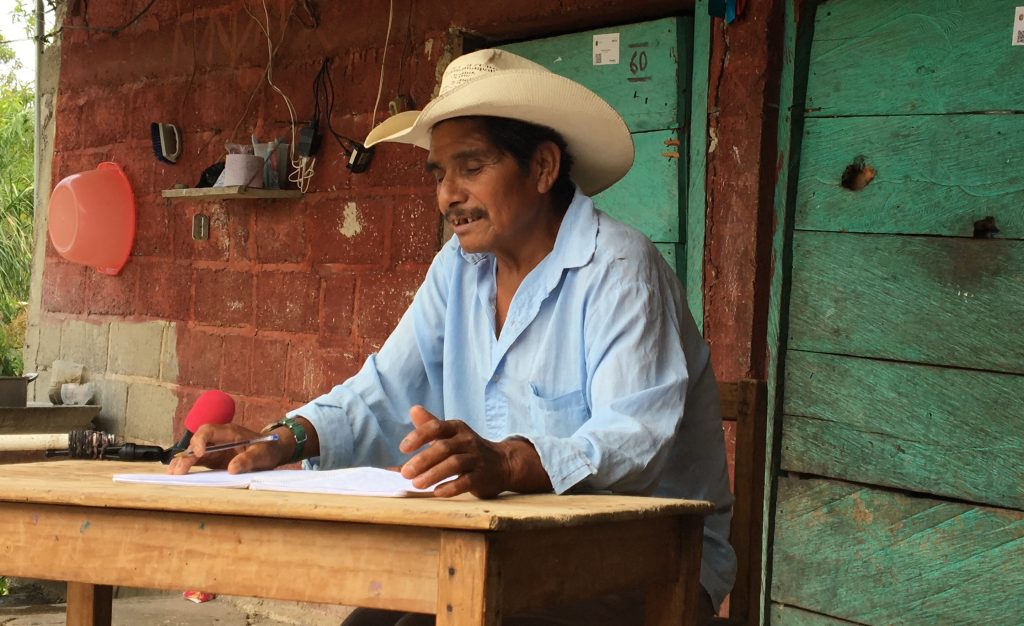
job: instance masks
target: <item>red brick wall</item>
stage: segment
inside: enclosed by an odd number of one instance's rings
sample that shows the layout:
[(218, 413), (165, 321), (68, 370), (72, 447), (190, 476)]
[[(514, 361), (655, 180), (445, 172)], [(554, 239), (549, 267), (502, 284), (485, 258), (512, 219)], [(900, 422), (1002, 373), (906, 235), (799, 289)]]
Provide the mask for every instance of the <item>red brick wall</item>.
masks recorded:
[[(351, 175), (335, 142), (325, 137), (309, 192), (302, 200), (198, 202), (162, 200), (160, 191), (180, 182), (193, 186), (202, 170), (220, 157), (225, 141), (244, 142), (252, 132), (262, 138), (286, 134), (289, 118), (280, 97), (260, 82), (267, 58), (266, 40), (239, 0), (158, 2), (136, 23), (113, 36), (94, 29), (122, 24), (146, 4), (143, 0), (88, 2), (88, 15), (70, 15), (62, 38), (53, 181), (111, 159), (123, 165), (136, 193), (139, 230), (129, 263), (120, 277), (106, 277), (63, 261), (48, 245), (44, 277), (43, 313), (51, 317), (174, 321), (177, 327), (179, 409), (175, 429), (198, 392), (221, 387), (237, 397), (241, 422), (257, 426), (342, 381), (383, 341), (407, 305), (439, 243), (439, 220), (420, 151), (404, 146), (382, 145), (368, 173)], [(706, 313), (718, 370), (727, 380), (754, 372), (764, 350), (758, 299), (749, 297), (755, 279), (763, 280), (762, 171), (755, 164), (765, 151), (765, 11), (754, 6), (759, 22), (730, 26), (730, 65), (722, 61), (722, 34), (716, 34), (718, 70), (712, 72), (713, 96), (726, 103), (712, 122), (719, 134), (718, 158), (709, 163), (709, 198), (720, 205), (709, 213)], [(506, 41), (637, 21), (692, 11), (692, 2), (616, 0), (500, 3), (396, 0), (379, 121), (395, 94), (408, 94), (420, 106), (430, 99), (446, 52), (458, 47), (453, 27), (485, 41)], [(313, 79), (324, 56), (332, 57), (336, 100), (333, 122), (340, 133), (361, 139), (368, 133), (383, 52), (388, 3), (313, 2), (322, 12), (315, 30), (288, 14), (295, 2), (268, 1), (274, 42), (285, 27), (288, 33), (273, 62), (275, 82), (290, 96), (301, 119), (311, 116)], [(184, 134), (182, 156), (176, 166), (159, 163), (153, 157), (148, 125), (153, 121), (176, 123)], [(197, 212), (211, 217), (210, 240), (192, 241), (190, 221)], [(351, 203), (355, 203), (360, 232), (339, 228)], [(735, 143), (744, 153), (742, 166), (727, 158)]]

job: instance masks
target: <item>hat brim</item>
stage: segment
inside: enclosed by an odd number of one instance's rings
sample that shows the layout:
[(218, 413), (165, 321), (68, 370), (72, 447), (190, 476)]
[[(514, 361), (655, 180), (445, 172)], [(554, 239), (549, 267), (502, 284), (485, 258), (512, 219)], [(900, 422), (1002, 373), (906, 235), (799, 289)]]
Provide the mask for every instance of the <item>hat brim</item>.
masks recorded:
[(434, 99), (421, 111), (407, 111), (391, 117), (373, 129), (364, 141), (367, 147), (383, 142), (395, 142), (412, 144), (429, 150), (431, 129), (440, 121), (465, 116), (492, 116), (519, 120), (552, 128), (561, 134), (574, 161), (571, 177), (586, 195), (594, 195), (609, 187), (623, 177), (633, 164), (634, 148), (628, 128), (618, 113), (596, 94), (580, 84), (550, 72), (533, 70), (508, 70), (483, 75)]

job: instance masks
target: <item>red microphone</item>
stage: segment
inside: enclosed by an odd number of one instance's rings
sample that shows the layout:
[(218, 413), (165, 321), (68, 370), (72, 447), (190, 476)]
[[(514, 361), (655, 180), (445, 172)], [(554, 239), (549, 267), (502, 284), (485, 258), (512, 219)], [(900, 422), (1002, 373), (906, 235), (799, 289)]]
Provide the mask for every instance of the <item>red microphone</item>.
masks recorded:
[(234, 400), (227, 394), (218, 390), (209, 390), (199, 396), (184, 420), (185, 432), (180, 440), (171, 448), (167, 451), (165, 463), (169, 463), (174, 454), (187, 448), (195, 431), (205, 424), (225, 424), (231, 422), (234, 416), (235, 406)]
[(210, 390), (201, 394), (191, 408), (184, 421), (186, 432), (176, 445), (167, 449), (153, 445), (140, 445), (132, 443), (114, 445), (114, 437), (100, 431), (84, 430), (74, 430), (69, 433), (69, 447), (65, 449), (47, 449), (45, 457), (65, 456), (75, 459), (108, 459), (126, 461), (159, 461), (168, 465), (175, 454), (187, 448), (194, 433), (204, 424), (226, 424), (232, 420), (235, 409), (235, 403), (229, 395), (217, 390)]

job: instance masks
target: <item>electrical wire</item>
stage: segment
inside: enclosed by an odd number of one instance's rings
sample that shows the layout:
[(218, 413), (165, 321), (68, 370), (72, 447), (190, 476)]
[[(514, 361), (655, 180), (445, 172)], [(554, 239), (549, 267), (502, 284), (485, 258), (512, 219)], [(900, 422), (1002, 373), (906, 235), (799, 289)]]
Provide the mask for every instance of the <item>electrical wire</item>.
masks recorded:
[(323, 127), (332, 135), (346, 155), (350, 154), (353, 148), (352, 144), (356, 144), (359, 142), (337, 132), (333, 127), (333, 113), (335, 98), (335, 90), (330, 71), (331, 61), (329, 57), (325, 57), (313, 83), (313, 100), (314, 104), (313, 123), (319, 125), (322, 115), (325, 120)]
[(85, 30), (95, 32), (101, 32), (114, 35), (131, 26), (144, 16), (151, 8), (157, 0), (151, 0), (148, 4), (133, 17), (121, 25), (114, 27), (96, 27), (88, 25), (88, 4), (86, 4), (85, 15), (85, 26), (80, 26), (66, 25), (61, 27), (70, 29)]
[(382, 92), (386, 59), (392, 23), (393, 13), (393, 0), (389, 0), (389, 9), (388, 22), (383, 52), (377, 96), (372, 113), (370, 130), (375, 127), (375, 120)]
[(315, 157), (302, 157), (296, 158), (295, 154), (296, 138), (295, 130), (296, 122), (296, 115), (294, 107), (290, 99), (273, 81), (273, 58), (275, 52), (270, 32), (270, 20), (269, 11), (266, 0), (261, 0), (266, 21), (265, 25), (249, 11), (250, 16), (255, 20), (266, 37), (268, 53), (268, 63), (265, 75), (268, 83), (281, 97), (285, 104), (289, 114), (290, 120), (291, 143), (289, 145), (289, 155), (293, 171), (289, 176), (289, 180), (297, 185), (300, 192), (304, 194), (308, 189), (310, 181), (315, 171)]
[[(247, 102), (242, 113), (230, 132), (227, 136), (229, 140), (233, 139), (238, 129), (246, 117), (258, 91), (262, 85), (266, 77), (266, 72), (264, 71), (259, 80), (250, 92)], [(221, 130), (217, 129), (210, 137), (200, 148), (196, 150), (196, 155), (203, 154), (211, 142), (220, 134)], [(263, 30), (262, 26), (255, 14), (250, 11), (247, 4), (243, 2), (243, 8), (250, 17), (252, 19), (261, 25), (261, 31)], [(279, 50), (284, 38), (285, 28), (275, 50), (274, 55)]]

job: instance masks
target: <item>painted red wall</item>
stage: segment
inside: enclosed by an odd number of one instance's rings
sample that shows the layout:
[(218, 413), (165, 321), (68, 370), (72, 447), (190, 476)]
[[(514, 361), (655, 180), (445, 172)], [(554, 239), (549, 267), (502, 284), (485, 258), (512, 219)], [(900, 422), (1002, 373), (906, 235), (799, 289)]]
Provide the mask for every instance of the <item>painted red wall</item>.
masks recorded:
[(766, 335), (771, 267), (771, 245), (774, 228), (774, 195), (778, 161), (776, 129), (778, 120), (779, 85), (778, 78), (781, 68), (784, 3), (778, 0), (747, 3), (746, 12), (730, 26), (718, 19), (713, 22), (708, 104), (709, 112), (709, 134), (714, 137), (715, 149), (708, 157), (706, 245), (704, 283), (705, 307), (704, 332), (710, 344), (716, 373), (721, 381), (766, 377)]
[[(368, 173), (350, 175), (336, 143), (325, 137), (309, 194), (297, 201), (165, 202), (159, 192), (181, 182), (193, 186), (202, 170), (220, 157), (225, 141), (245, 142), (251, 132), (264, 139), (288, 132), (288, 115), (280, 97), (260, 81), (267, 61), (266, 40), (239, 0), (158, 2), (134, 24), (113, 36), (96, 29), (121, 25), (146, 4), (140, 0), (89, 2), (88, 15), (69, 15), (62, 37), (53, 181), (111, 159), (123, 164), (137, 197), (139, 228), (131, 259), (120, 277), (107, 277), (64, 261), (48, 246), (44, 277), (43, 314), (62, 318), (168, 320), (177, 324), (180, 408), (206, 388), (221, 388), (238, 398), (242, 422), (259, 426), (343, 380), (383, 341), (409, 302), (439, 243), (440, 225), (420, 151), (404, 146), (382, 145)], [(716, 21), (711, 79), (712, 125), (719, 143), (709, 162), (705, 317), (717, 370), (724, 381), (763, 373), (763, 338), (769, 230), (764, 159), (775, 114), (767, 78), (771, 13), (778, 2), (751, 3), (750, 16), (725, 29)], [(387, 52), (381, 110), (395, 94), (408, 94), (419, 106), (429, 101), (447, 53), (458, 49), (457, 28), (484, 41), (509, 41), (692, 12), (692, 2), (609, 0), (525, 1), (514, 3), (395, 0), (391, 37)], [(319, 2), (319, 26), (309, 29), (303, 2), (268, 1), (273, 39), (287, 32), (274, 61), (274, 81), (291, 97), (301, 119), (311, 115), (313, 79), (324, 56), (333, 58), (336, 103), (333, 120), (338, 132), (361, 139), (369, 131), (383, 53), (388, 4)], [(183, 155), (176, 166), (154, 160), (148, 126), (152, 121), (176, 123), (184, 133)], [(210, 241), (192, 241), (191, 220), (196, 212), (211, 216)], [(359, 233), (344, 227), (348, 203), (357, 205)]]

